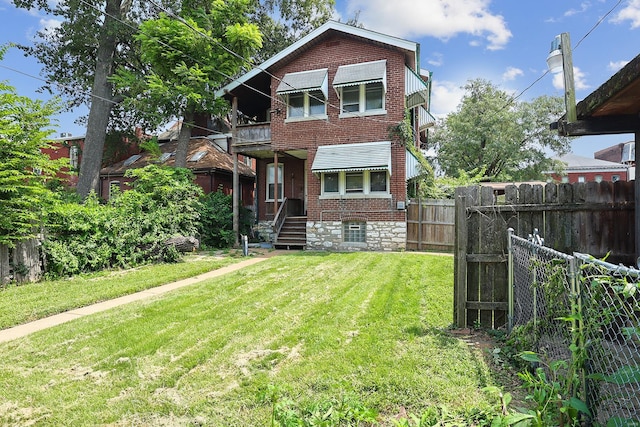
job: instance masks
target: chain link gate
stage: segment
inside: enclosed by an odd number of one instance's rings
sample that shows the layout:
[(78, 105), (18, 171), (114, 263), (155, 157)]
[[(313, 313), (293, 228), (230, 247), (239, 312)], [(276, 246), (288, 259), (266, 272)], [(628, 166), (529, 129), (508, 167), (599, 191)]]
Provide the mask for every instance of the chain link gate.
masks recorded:
[(581, 384), (576, 393), (590, 408), (592, 416), (591, 422), (597, 425), (618, 426), (640, 426), (640, 271), (597, 260), (588, 255), (576, 253), (568, 255), (543, 246), (544, 240), (535, 232), (526, 240), (515, 235), (509, 230), (509, 333), (516, 331), (524, 339), (524, 350), (533, 351), (552, 361), (562, 361), (579, 364)]

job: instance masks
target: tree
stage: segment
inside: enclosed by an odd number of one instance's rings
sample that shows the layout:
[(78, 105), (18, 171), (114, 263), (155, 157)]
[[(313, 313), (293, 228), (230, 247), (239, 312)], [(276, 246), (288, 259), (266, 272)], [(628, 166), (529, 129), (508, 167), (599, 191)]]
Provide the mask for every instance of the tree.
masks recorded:
[[(52, 2), (45, 0), (12, 0), (16, 6), (27, 9), (37, 8), (62, 20), (60, 27), (38, 33), (39, 37), (32, 46), (20, 46), (25, 54), (35, 57), (43, 66), (42, 76), (49, 82), (43, 88), (59, 93), (69, 101), (69, 108), (84, 104), (90, 106), (78, 187), (79, 194), (84, 198), (90, 191), (98, 187), (100, 166), (107, 133), (111, 130), (126, 130), (134, 124), (145, 124), (152, 128), (135, 109), (121, 109), (122, 94), (115, 90), (110, 79), (117, 68), (125, 67), (132, 72), (145, 73), (132, 37), (143, 20), (156, 17), (163, 10), (167, 11), (187, 10), (191, 8), (190, 3), (183, 6), (179, 0), (159, 0), (152, 2), (125, 0), (103, 0), (92, 2), (81, 0), (63, 0)], [(259, 10), (251, 19), (265, 29), (265, 34), (270, 34), (269, 45), (278, 46), (287, 45), (291, 39), (279, 43), (279, 39), (287, 34), (294, 38), (332, 15), (334, 0), (252, 0)], [(282, 14), (285, 23), (276, 22), (278, 12)], [(273, 51), (265, 51), (266, 57), (280, 49)], [(280, 32), (269, 28), (287, 29)]]
[(31, 46), (21, 46), (25, 53), (38, 59), (43, 65), (43, 74), (48, 83), (44, 89), (57, 91), (70, 101), (69, 108), (83, 104), (90, 105), (77, 191), (84, 198), (90, 191), (98, 188), (102, 157), (107, 131), (114, 122), (114, 116), (122, 112), (117, 107), (122, 98), (114, 91), (109, 78), (120, 63), (134, 68), (140, 65), (136, 58), (137, 53), (131, 49), (129, 42), (136, 27), (130, 23), (138, 22), (145, 16), (154, 15), (158, 10), (149, 10), (147, 2), (134, 3), (130, 0), (105, 0), (98, 2), (87, 2), (83, 0), (63, 0), (59, 2), (49, 2), (45, 0), (13, 0), (15, 6), (28, 9), (37, 8), (62, 19), (61, 25), (55, 29), (38, 32), (39, 39)]
[(261, 62), (276, 54), (300, 38), (321, 25), (333, 17), (335, 10), (335, 0), (261, 0), (256, 2), (256, 8), (251, 19), (259, 26), (264, 38), (263, 48), (258, 54), (257, 61)]
[(170, 16), (162, 12), (158, 18), (144, 21), (135, 37), (139, 45), (142, 60), (147, 65), (148, 73), (142, 80), (138, 74), (123, 67), (119, 69), (112, 80), (120, 90), (126, 93), (126, 101), (129, 107), (147, 114), (150, 122), (161, 123), (171, 116), (183, 117), (175, 157), (175, 166), (186, 167), (188, 144), (196, 113), (208, 113), (220, 116), (229, 107), (223, 99), (216, 99), (215, 90), (240, 70), (247, 60), (261, 45), (261, 35), (257, 26), (247, 22), (249, 0), (228, 0), (224, 2), (217, 1), (183, 5), (182, 16)]
[(563, 154), (568, 151), (570, 139), (559, 135), (549, 129), (549, 124), (563, 112), (564, 104), (562, 98), (545, 96), (539, 97), (530, 102), (514, 102), (509, 94), (485, 80), (477, 79), (468, 82), (465, 86), (466, 93), (457, 111), (448, 115), (432, 134), (432, 140), (437, 150), (437, 160), (444, 173), (453, 177), (460, 177), (460, 171), (484, 171), (484, 181), (540, 179), (543, 171), (554, 169), (554, 162), (549, 158), (548, 151)]
[[(47, 189), (45, 183), (48, 178), (52, 178), (61, 167), (61, 163), (50, 160), (48, 156), (42, 153), (41, 149), (48, 146), (47, 137), (51, 132), (51, 116), (57, 112), (59, 107), (57, 98), (47, 102), (35, 100), (20, 96), (16, 93), (14, 88), (0, 81), (0, 245), (12, 245), (17, 242), (32, 238), (45, 213), (46, 202), (53, 200), (53, 193)], [(6, 49), (0, 48), (0, 61)]]

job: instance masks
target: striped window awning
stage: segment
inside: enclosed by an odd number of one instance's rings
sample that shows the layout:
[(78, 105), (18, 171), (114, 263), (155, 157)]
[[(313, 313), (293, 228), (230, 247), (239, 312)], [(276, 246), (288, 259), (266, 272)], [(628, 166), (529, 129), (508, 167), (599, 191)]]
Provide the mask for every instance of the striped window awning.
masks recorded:
[(381, 141), (377, 142), (359, 143), (319, 146), (314, 159), (311, 169), (313, 173), (319, 173), (349, 171), (380, 170), (387, 170), (391, 176), (391, 141)]
[(326, 100), (328, 97), (328, 68), (315, 70), (290, 73), (285, 74), (275, 92), (279, 95), (309, 91), (318, 90), (322, 92)]
[(418, 110), (418, 114), (419, 130), (422, 131), (435, 125), (436, 121), (435, 117), (426, 109), (424, 107), (420, 106)]
[(427, 105), (429, 96), (429, 87), (423, 80), (421, 77), (408, 67), (405, 66), (405, 85), (406, 107), (410, 109), (420, 105)]
[(386, 91), (386, 60), (380, 60), (371, 62), (346, 65), (338, 67), (337, 71), (332, 84), (334, 88), (364, 84), (369, 83), (381, 82)]

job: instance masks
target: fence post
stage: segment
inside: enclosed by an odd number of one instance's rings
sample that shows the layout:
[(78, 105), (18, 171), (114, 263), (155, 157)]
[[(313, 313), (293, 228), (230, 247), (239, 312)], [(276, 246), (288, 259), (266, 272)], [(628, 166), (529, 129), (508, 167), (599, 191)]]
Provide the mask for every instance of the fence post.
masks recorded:
[(584, 365), (586, 348), (585, 345), (585, 334), (583, 317), (582, 298), (582, 294), (578, 277), (578, 271), (576, 257), (572, 256), (569, 260), (569, 272), (568, 272), (571, 291), (572, 343), (575, 349), (572, 353), (572, 364), (576, 367), (576, 351), (581, 352), (578, 369), (579, 369), (578, 376), (580, 378), (579, 391), (579, 396), (587, 402), (586, 386), (585, 367)]
[(511, 333), (513, 326), (514, 300), (514, 265), (513, 254), (512, 237), (514, 233), (514, 228), (508, 228), (508, 241), (507, 245), (508, 249), (508, 332)]
[(466, 210), (468, 199), (467, 188), (457, 188), (455, 191), (455, 234), (456, 232), (454, 254), (455, 252), (454, 265), (455, 274), (454, 283), (454, 321), (458, 328), (463, 328), (467, 326), (467, 309), (466, 305), (467, 299), (467, 261), (466, 257), (468, 242), (468, 236)]

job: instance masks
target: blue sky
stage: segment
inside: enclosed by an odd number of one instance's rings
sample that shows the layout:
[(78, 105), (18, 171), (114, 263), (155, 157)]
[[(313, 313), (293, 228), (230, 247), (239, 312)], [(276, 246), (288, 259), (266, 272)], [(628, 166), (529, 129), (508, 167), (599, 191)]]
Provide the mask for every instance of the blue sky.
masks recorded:
[[(358, 13), (359, 21), (368, 29), (420, 42), (421, 46), (421, 68), (432, 71), (434, 80), (432, 106), (433, 115), (443, 116), (456, 109), (463, 93), (462, 87), (469, 79), (484, 78), (525, 101), (541, 95), (563, 96), (561, 75), (548, 74), (534, 84), (546, 71), (545, 61), (552, 40), (557, 34), (568, 32), (571, 37), (577, 100), (582, 99), (607, 80), (625, 64), (640, 53), (640, 0), (540, 0), (534, 1), (492, 0), (337, 0), (337, 17), (345, 21)], [(0, 0), (0, 45), (8, 42), (29, 43), (39, 29), (56, 25), (55, 20), (35, 10), (29, 11), (14, 8), (9, 0)], [(17, 49), (11, 49), (0, 64), (0, 80), (7, 81), (18, 89), (18, 94), (41, 99), (49, 96), (35, 92), (42, 82), (30, 76), (39, 77), (40, 66), (33, 58), (25, 58)], [(575, 154), (591, 157), (595, 151), (617, 143), (633, 140), (633, 134), (608, 136), (594, 136), (579, 138), (572, 145)], [(85, 134), (84, 127), (74, 123), (75, 118), (86, 113), (86, 107), (58, 116), (58, 132), (69, 132), (75, 135)]]

